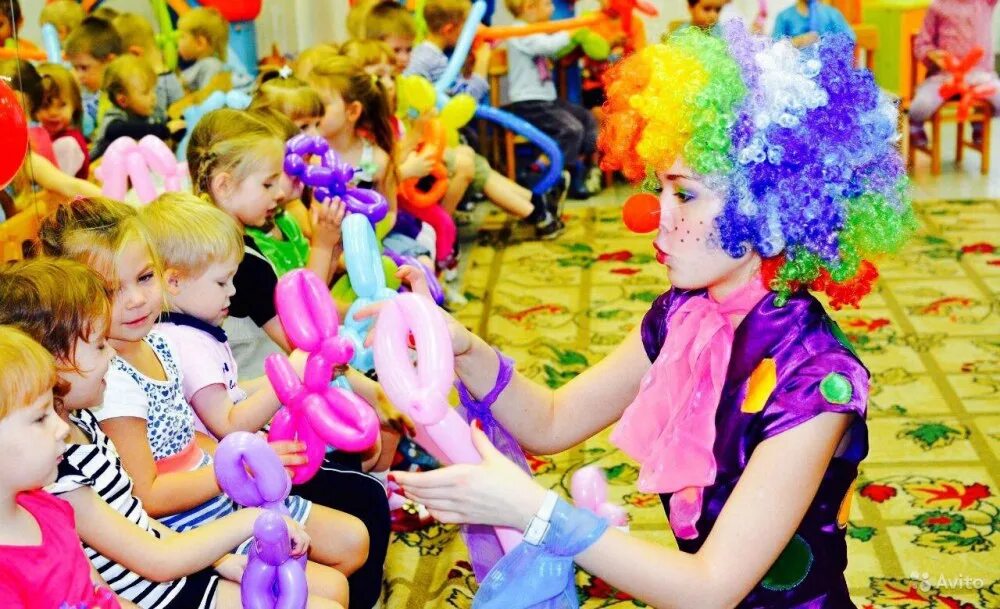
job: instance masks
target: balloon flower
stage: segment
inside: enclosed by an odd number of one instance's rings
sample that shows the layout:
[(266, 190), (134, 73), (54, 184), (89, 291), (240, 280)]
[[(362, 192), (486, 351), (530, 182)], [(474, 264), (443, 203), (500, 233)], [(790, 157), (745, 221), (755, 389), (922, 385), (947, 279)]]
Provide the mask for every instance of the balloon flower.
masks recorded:
[[(385, 217), (389, 210), (388, 202), (382, 194), (374, 190), (354, 188), (350, 183), (356, 171), (351, 165), (341, 161), (339, 156), (323, 137), (300, 134), (288, 139), (283, 170), (290, 176), (299, 179), (305, 184), (314, 188), (314, 193), (319, 201), (339, 196), (349, 212), (366, 215), (373, 225)], [(312, 164), (308, 161), (312, 158), (319, 158), (319, 164)]]
[[(454, 356), (446, 323), (440, 311), (432, 301), (420, 294), (402, 294), (385, 304), (379, 314), (375, 334), (375, 365), (381, 385), (394, 405), (409, 416), (426, 436), (430, 438), (449, 463), (479, 463), (482, 459), (472, 442), (470, 427), (449, 404), (447, 400), (454, 378)], [(497, 535), (506, 552), (520, 543), (521, 535), (512, 529), (498, 528)], [(417, 352), (416, 367), (410, 362), (409, 338), (412, 334)]]
[(612, 526), (621, 527), (628, 527), (628, 515), (621, 506), (607, 502), (607, 481), (603, 470), (594, 466), (586, 466), (575, 472), (571, 479), (571, 493), (575, 504), (579, 507), (586, 509), (603, 518)]
[(443, 161), (443, 156), (447, 143), (445, 132), (441, 121), (435, 118), (430, 118), (425, 121), (422, 139), (417, 148), (418, 153), (432, 148), (434, 152), (432, 169), (429, 175), (433, 178), (427, 189), (419, 186), (423, 178), (410, 178), (402, 182), (399, 187), (399, 195), (404, 198), (414, 208), (424, 208), (434, 205), (439, 202), (446, 192), (448, 187), (448, 179), (447, 170)]
[[(272, 441), (295, 439), (305, 444), (306, 464), (291, 467), (295, 484), (300, 484), (312, 478), (322, 463), (328, 444), (349, 452), (361, 452), (376, 442), (379, 426), (375, 412), (367, 402), (342, 385), (331, 384), (334, 368), (346, 365), (353, 357), (355, 346), (349, 339), (338, 334), (338, 316), (326, 285), (312, 271), (297, 269), (283, 276), (278, 282), (275, 297), (279, 318), (290, 341), (294, 346), (308, 353), (303, 378), (299, 378), (286, 356), (272, 353), (265, 361), (265, 371), (283, 406), (273, 418), (268, 437)], [(367, 225), (367, 221), (361, 216), (354, 216)]]
[(291, 488), (291, 482), (277, 454), (257, 435), (245, 432), (236, 432), (227, 436), (219, 443), (214, 458), (214, 468), (220, 488), (236, 502), (245, 507), (257, 507), (267, 510), (254, 522), (254, 540), (251, 546), (247, 565), (241, 580), (241, 592), (245, 609), (305, 609), (308, 595), (305, 573), (306, 555), (292, 559), (290, 539), (286, 523), (282, 516), (288, 514), (284, 502)]
[(951, 79), (941, 86), (940, 91), (941, 98), (948, 99), (958, 96), (957, 118), (960, 122), (966, 120), (975, 101), (987, 99), (996, 93), (996, 85), (991, 81), (977, 85), (968, 82), (968, 74), (982, 58), (985, 52), (982, 47), (975, 47), (964, 57), (960, 60), (948, 53), (945, 57), (945, 70), (951, 74)]
[(0, 126), (4, 134), (4, 144), (0, 149), (0, 188), (6, 187), (18, 172), (28, 151), (28, 130), (26, 118), (17, 96), (11, 88), (6, 79), (0, 79)]
[(109, 198), (120, 200), (124, 199), (130, 182), (141, 202), (148, 203), (157, 197), (157, 191), (152, 178), (154, 172), (162, 177), (166, 191), (179, 191), (185, 171), (167, 145), (153, 135), (147, 135), (138, 142), (127, 136), (118, 138), (109, 145), (95, 174), (102, 182), (102, 192)]

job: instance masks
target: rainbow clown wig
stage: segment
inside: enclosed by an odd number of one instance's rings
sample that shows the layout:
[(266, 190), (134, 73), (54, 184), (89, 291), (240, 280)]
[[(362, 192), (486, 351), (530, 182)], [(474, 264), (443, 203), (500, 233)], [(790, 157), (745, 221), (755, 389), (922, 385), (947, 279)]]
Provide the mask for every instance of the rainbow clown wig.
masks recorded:
[(620, 169), (627, 178), (650, 189), (658, 187), (655, 172), (666, 170), (679, 158), (725, 196), (724, 209), (715, 222), (721, 248), (736, 258), (751, 248), (762, 256), (765, 283), (779, 294), (779, 304), (802, 285), (829, 294), (831, 306), (856, 305), (870, 291), (877, 274), (873, 257), (898, 250), (916, 225), (907, 192), (905, 170), (897, 148), (897, 108), (878, 89), (870, 72), (854, 68), (853, 42), (845, 36), (824, 37), (819, 43), (800, 51), (786, 41), (776, 42), (748, 34), (739, 22), (728, 21), (717, 38), (690, 27), (619, 62), (607, 77), (607, 120), (600, 139), (605, 169)]

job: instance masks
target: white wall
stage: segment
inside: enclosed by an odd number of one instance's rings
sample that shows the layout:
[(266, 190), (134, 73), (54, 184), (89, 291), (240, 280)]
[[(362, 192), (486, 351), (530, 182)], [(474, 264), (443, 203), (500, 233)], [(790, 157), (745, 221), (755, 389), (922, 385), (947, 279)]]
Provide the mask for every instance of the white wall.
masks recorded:
[[(261, 55), (269, 54), (272, 42), (277, 42), (282, 52), (296, 52), (313, 44), (327, 40), (342, 41), (346, 36), (347, 0), (264, 0), (262, 14), (257, 20), (258, 40)], [(647, 32), (650, 40), (657, 39), (671, 21), (688, 18), (687, 0), (653, 0), (660, 11), (659, 17), (647, 20)], [(22, 34), (27, 38), (40, 43), (38, 17), (45, 0), (21, 0), (25, 23)], [(153, 20), (149, 2), (145, 0), (108, 0), (105, 4), (119, 10), (140, 13)], [(757, 13), (758, 0), (733, 0), (742, 13), (750, 20)], [(793, 4), (794, 0), (769, 0), (769, 19), (773, 21), (774, 16), (782, 9)], [(502, 0), (496, 0), (497, 12), (494, 24), (509, 23), (510, 17)], [(599, 4), (598, 0), (578, 0), (578, 11), (595, 10)], [(1000, 41), (1000, 10), (994, 13), (994, 39)]]

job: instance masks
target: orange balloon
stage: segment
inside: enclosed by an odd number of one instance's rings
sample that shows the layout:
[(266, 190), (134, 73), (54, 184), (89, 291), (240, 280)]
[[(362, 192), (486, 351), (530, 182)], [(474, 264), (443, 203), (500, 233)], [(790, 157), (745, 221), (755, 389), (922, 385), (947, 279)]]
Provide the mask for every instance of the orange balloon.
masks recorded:
[(624, 223), (629, 230), (640, 234), (652, 232), (658, 228), (660, 220), (660, 205), (658, 196), (648, 193), (638, 193), (630, 197), (624, 205), (622, 214)]

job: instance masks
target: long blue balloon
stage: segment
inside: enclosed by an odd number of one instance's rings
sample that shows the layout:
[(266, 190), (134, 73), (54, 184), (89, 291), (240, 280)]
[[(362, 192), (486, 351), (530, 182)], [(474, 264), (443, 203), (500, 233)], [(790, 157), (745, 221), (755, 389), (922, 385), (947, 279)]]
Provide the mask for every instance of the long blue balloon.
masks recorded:
[[(561, 151), (553, 139), (529, 123), (514, 115), (489, 106), (479, 105), (476, 111), (476, 117), (496, 123), (524, 137), (538, 146), (550, 159), (549, 171), (531, 190), (536, 194), (541, 194), (553, 187), (560, 177), (564, 162)], [(449, 99), (446, 92), (455, 81), (467, 57), (479, 25), (487, 10), (487, 3), (483, 0), (476, 0), (464, 24), (459, 38), (445, 71), (435, 84), (439, 107), (443, 107)]]
[(526, 121), (512, 114), (490, 106), (478, 105), (476, 111), (475, 117), (491, 121), (502, 126), (524, 137), (535, 144), (548, 156), (550, 163), (546, 175), (531, 189), (534, 194), (542, 194), (552, 188), (560, 178), (564, 164), (564, 158), (561, 150), (553, 139)]
[(41, 31), (43, 47), (47, 57), (47, 61), (51, 63), (62, 63), (62, 52), (57, 30), (55, 26), (50, 23), (46, 23), (41, 26)]
[(463, 27), (462, 31), (444, 72), (434, 85), (439, 96), (445, 93), (456, 80), (465, 62), (471, 48), (476, 32), (487, 9), (486, 3), (482, 0), (477, 0), (473, 5)]

